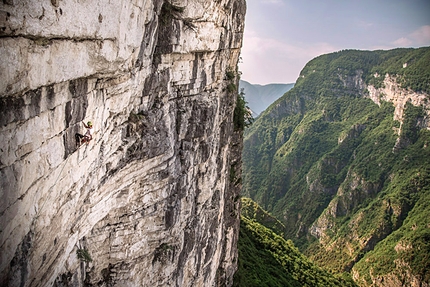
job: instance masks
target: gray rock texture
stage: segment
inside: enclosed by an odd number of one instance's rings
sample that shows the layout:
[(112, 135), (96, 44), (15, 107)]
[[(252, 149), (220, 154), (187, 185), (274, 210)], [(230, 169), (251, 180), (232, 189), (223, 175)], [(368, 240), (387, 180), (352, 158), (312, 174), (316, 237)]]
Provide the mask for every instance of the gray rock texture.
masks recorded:
[[(5, 0), (0, 3), (0, 194), (0, 286), (230, 286), (237, 264), (237, 243), (239, 224), (239, 207), (241, 132), (234, 130), (233, 117), (237, 93), (231, 93), (231, 79), (226, 79), (226, 72), (236, 69), (242, 43), (246, 5), (244, 0), (220, 0), (214, 1), (192, 0), (171, 1), (151, 0), (27, 0)], [(75, 132), (85, 133), (82, 121), (93, 121), (95, 132), (92, 142), (75, 149)]]

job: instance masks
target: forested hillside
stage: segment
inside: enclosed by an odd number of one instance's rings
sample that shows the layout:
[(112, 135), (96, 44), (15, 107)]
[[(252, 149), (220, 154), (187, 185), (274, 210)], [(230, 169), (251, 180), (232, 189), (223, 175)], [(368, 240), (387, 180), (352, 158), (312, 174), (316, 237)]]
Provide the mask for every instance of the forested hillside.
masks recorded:
[(265, 211), (257, 204), (248, 198), (242, 198), (242, 211), (239, 242), (239, 264), (237, 273), (236, 273), (233, 286), (254, 287), (324, 287), (335, 286), (352, 287), (356, 286), (350, 277), (346, 276), (335, 275), (319, 267), (313, 263), (301, 253), (294, 245), (291, 240), (285, 240), (282, 235), (282, 224)]
[(387, 51), (363, 51), (349, 50), (320, 56), (309, 62), (302, 71), (294, 87), (265, 111), (246, 132), (243, 155), (243, 195), (251, 197), (284, 224), (284, 237), (291, 240), (313, 260), (335, 272), (351, 272), (359, 286), (406, 286), (410, 283), (428, 284), (430, 277), (430, 147), (429, 97), (430, 89), (430, 48), (398, 49)]

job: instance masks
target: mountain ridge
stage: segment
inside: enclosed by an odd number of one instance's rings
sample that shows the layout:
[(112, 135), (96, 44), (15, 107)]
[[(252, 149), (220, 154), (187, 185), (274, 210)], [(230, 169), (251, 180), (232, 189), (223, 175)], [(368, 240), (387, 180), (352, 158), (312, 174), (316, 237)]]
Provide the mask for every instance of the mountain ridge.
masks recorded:
[[(424, 204), (427, 192), (429, 153), (428, 144), (430, 140), (429, 118), (430, 112), (429, 101), (430, 73), (427, 65), (430, 59), (430, 49), (426, 47), (417, 49), (397, 49), (385, 51), (369, 51), (347, 50), (320, 56), (310, 61), (303, 69), (294, 87), (262, 113), (252, 126), (246, 131), (243, 156), (244, 165), (243, 170), (244, 195), (249, 196), (277, 218), (286, 226), (285, 237), (294, 241), (298, 247), (318, 263), (336, 272), (351, 271), (360, 286), (370, 286), (376, 280), (380, 286), (386, 286), (381, 278), (392, 276), (373, 259), (374, 265), (366, 268), (365, 262), (373, 256), (371, 250), (378, 256), (383, 253), (383, 248), (379, 248), (386, 238), (410, 220), (409, 213), (420, 222), (423, 231), (417, 234), (401, 233), (406, 243), (412, 240), (422, 249), (428, 248), (425, 242), (428, 220), (418, 220), (414, 207)], [(397, 264), (395, 275), (404, 280), (426, 284), (428, 273), (405, 268)], [(421, 257), (419, 263), (391, 249), (387, 254), (407, 266), (426, 265)]]

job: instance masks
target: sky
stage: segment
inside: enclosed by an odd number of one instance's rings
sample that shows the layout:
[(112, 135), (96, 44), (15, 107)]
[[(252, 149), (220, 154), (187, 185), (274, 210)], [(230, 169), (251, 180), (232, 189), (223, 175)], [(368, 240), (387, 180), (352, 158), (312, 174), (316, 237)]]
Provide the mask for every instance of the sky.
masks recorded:
[(247, 0), (247, 10), (245, 20), (245, 30), (239, 70), (243, 73), (240, 78), (253, 84), (286, 83), (294, 83), (305, 64), (317, 56), (346, 49), (373, 50), (386, 50), (401, 47), (417, 47), (430, 46), (430, 0)]

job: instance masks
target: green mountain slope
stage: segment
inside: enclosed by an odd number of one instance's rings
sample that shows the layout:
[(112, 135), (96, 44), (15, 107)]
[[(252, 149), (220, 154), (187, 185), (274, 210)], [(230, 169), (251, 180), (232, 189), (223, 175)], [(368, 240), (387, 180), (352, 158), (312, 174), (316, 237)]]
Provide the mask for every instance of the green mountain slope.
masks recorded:
[(277, 234), (283, 236), (286, 228), (284, 224), (274, 217), (269, 213), (260, 207), (256, 202), (249, 198), (243, 197), (241, 200), (241, 215), (246, 218), (256, 221), (266, 227), (270, 229)]
[[(351, 279), (336, 276), (318, 267), (303, 255), (298, 250), (290, 240), (286, 240), (281, 236), (272, 231), (275, 220), (265, 211), (249, 199), (243, 197), (242, 202), (242, 211), (239, 242), (239, 267), (234, 279), (233, 286), (256, 287), (274, 287), (278, 286), (287, 287), (298, 287), (307, 286), (311, 287), (344, 286), (356, 286)], [(272, 228), (268, 228), (259, 222), (263, 221)], [(254, 216), (254, 218), (247, 217), (249, 215)]]
[[(387, 51), (343, 51), (317, 57), (304, 67), (294, 87), (265, 111), (246, 132), (243, 155), (243, 194), (252, 198), (284, 224), (284, 236), (294, 241), (297, 246), (319, 264), (337, 272), (352, 271), (357, 281), (364, 286), (373, 280), (393, 280), (391, 276), (398, 276), (400, 281), (417, 280), (421, 282), (428, 282), (429, 269), (422, 259), (407, 259), (397, 246), (408, 246), (410, 252), (421, 253), (429, 248), (428, 233), (430, 226), (430, 217), (424, 217), (418, 210), (430, 209), (430, 202), (425, 200), (428, 196), (430, 156), (429, 106), (430, 78), (430, 47), (417, 49), (398, 49)], [(381, 262), (377, 258), (382, 255), (391, 260), (391, 266)], [(402, 286), (382, 283), (373, 286)], [(407, 224), (415, 224), (415, 229), (406, 228)]]

